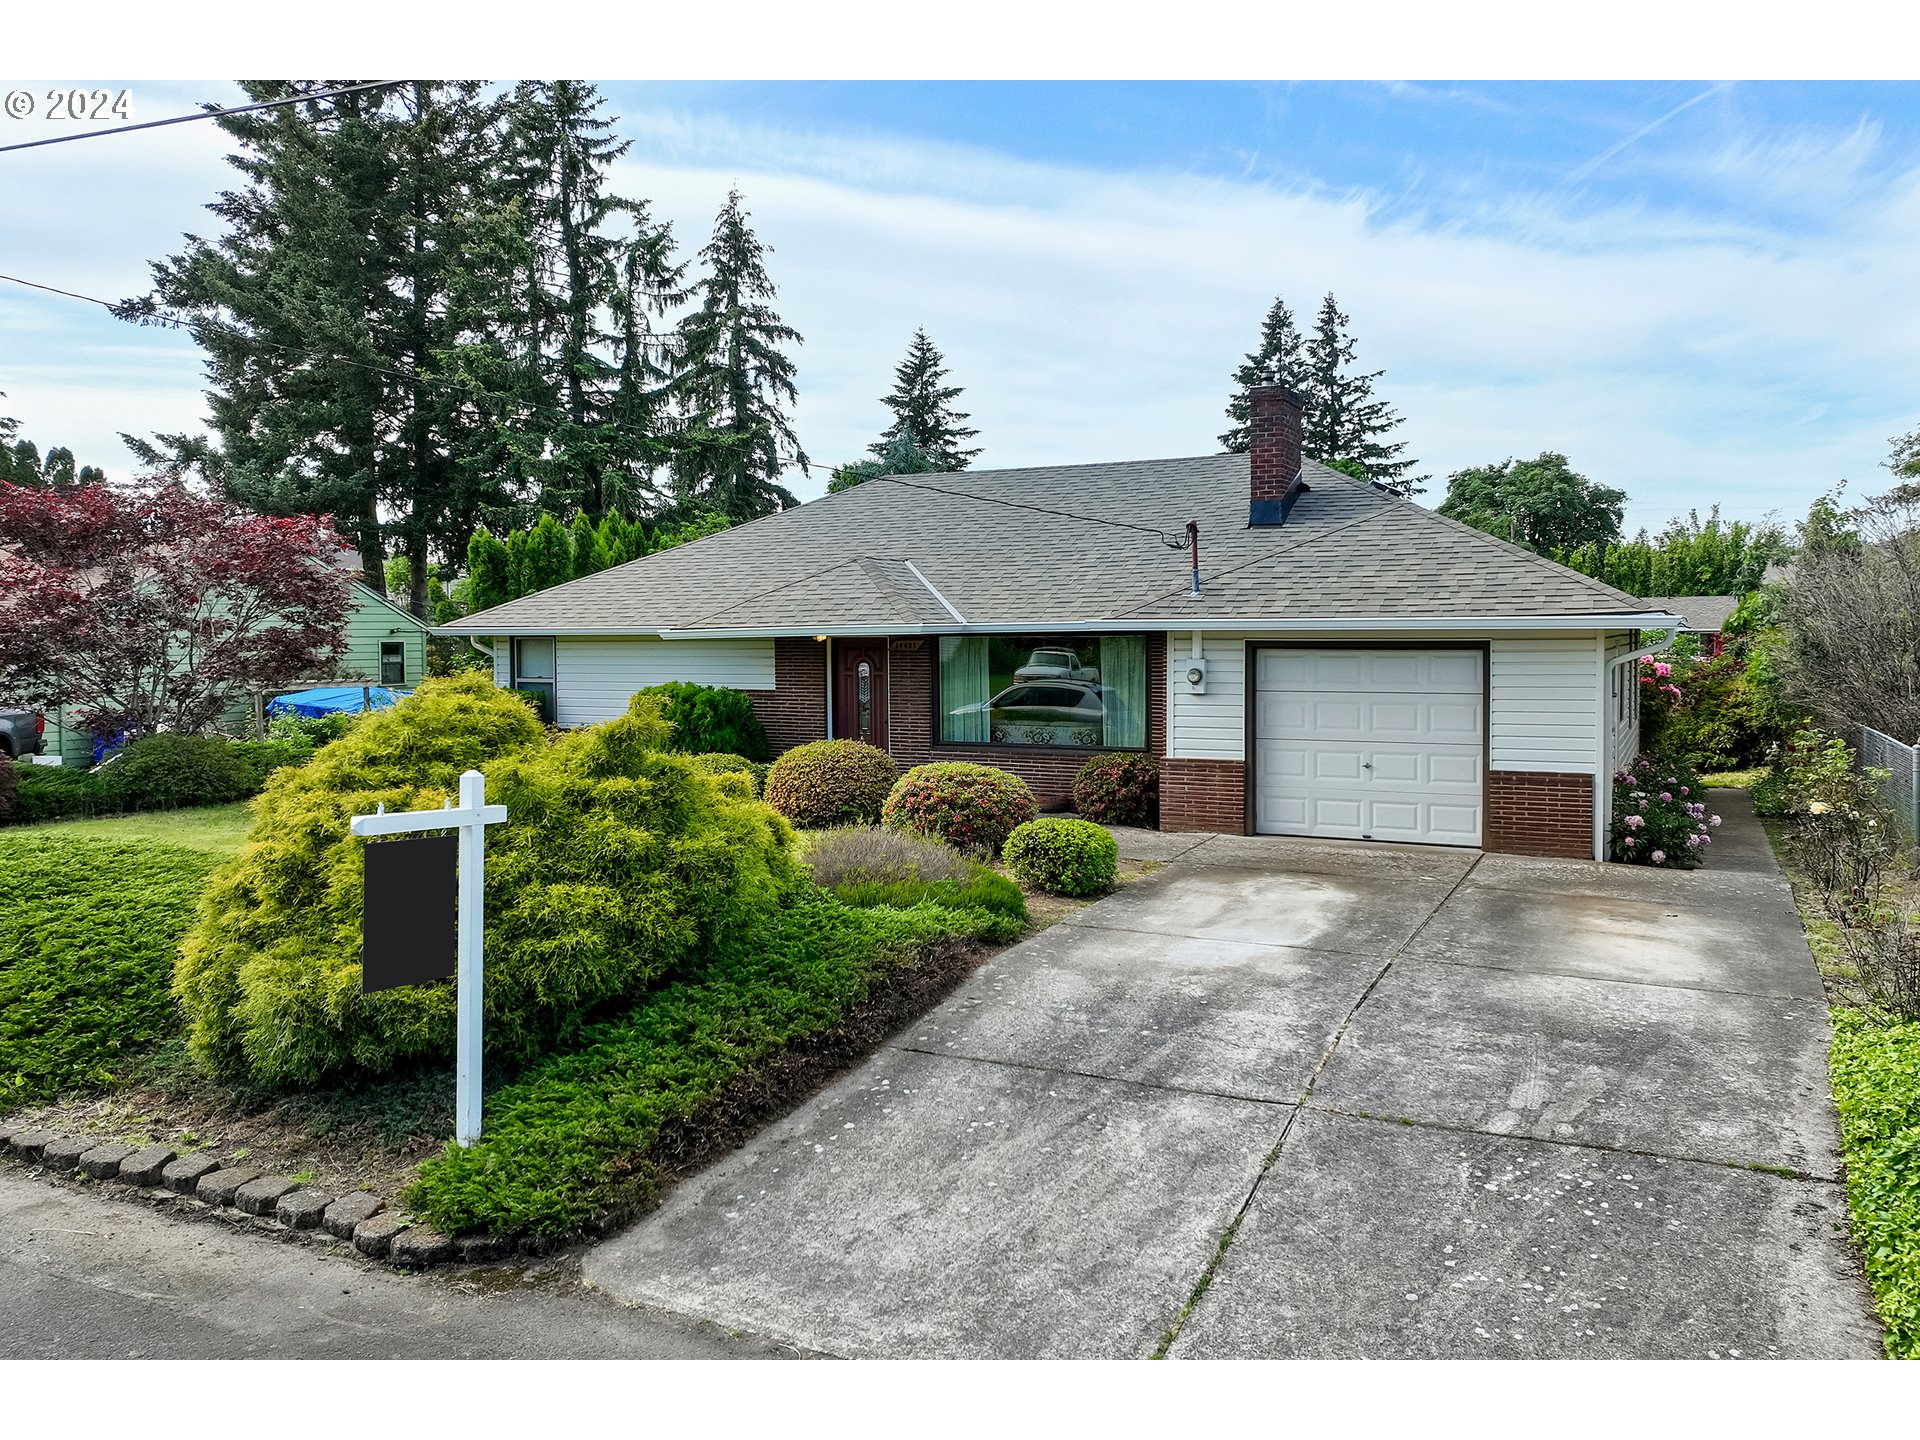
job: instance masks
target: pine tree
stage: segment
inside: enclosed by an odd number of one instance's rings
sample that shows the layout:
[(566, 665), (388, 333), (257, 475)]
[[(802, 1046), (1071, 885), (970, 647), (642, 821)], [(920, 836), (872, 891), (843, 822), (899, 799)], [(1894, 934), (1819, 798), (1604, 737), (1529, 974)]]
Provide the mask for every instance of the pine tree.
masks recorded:
[(1304, 394), (1303, 340), (1283, 297), (1276, 297), (1262, 324), (1259, 345), (1233, 373), (1234, 388), (1226, 412), (1233, 426), (1218, 439), (1228, 453), (1246, 453), (1250, 447), (1250, 407), (1247, 391), (1257, 385), (1269, 383), (1269, 376)]
[(1362, 465), (1368, 478), (1403, 496), (1421, 493), (1421, 480), (1404, 478), (1417, 462), (1400, 458), (1406, 444), (1384, 440), (1401, 421), (1388, 404), (1373, 396), (1373, 384), (1384, 372), (1362, 373), (1353, 369), (1357, 345), (1347, 331), (1349, 317), (1340, 311), (1330, 292), (1322, 301), (1313, 334), (1304, 341), (1300, 386), (1303, 393), (1303, 448), (1306, 454), (1326, 464), (1348, 459)]
[(962, 387), (941, 384), (947, 373), (944, 357), (921, 329), (916, 329), (905, 357), (896, 368), (894, 389), (882, 401), (893, 413), (894, 419), (868, 451), (877, 460), (887, 462), (890, 453), (915, 452), (929, 460), (931, 471), (954, 472), (965, 470), (980, 450), (963, 448), (963, 442), (979, 433), (963, 424), (969, 415), (954, 409), (952, 403), (962, 392)]
[(674, 462), (676, 496), (741, 522), (797, 504), (793, 494), (778, 482), (786, 466), (807, 464), (786, 411), (797, 399), (794, 366), (782, 347), (801, 342), (801, 336), (781, 320), (769, 303), (777, 293), (763, 265), (767, 250), (749, 228), (739, 192), (730, 193), (701, 256), (709, 269), (694, 287), (699, 303), (679, 328), (683, 367), (673, 386), (685, 416)]

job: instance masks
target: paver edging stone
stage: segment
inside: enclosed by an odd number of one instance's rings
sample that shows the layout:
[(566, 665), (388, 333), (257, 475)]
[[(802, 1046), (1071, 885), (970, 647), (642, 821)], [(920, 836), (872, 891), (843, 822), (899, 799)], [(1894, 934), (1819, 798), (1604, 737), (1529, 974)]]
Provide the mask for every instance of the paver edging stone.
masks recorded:
[[(123, 1183), (127, 1190), (105, 1192), (174, 1206), (186, 1201), (186, 1212), (236, 1222), (246, 1215), (254, 1228), (265, 1226), (289, 1240), (322, 1243), (345, 1240), (359, 1253), (411, 1270), (449, 1262), (482, 1263), (504, 1261), (517, 1253), (540, 1257), (564, 1245), (490, 1235), (447, 1236), (388, 1210), (382, 1197), (358, 1190), (335, 1199), (287, 1176), (263, 1176), (258, 1169), (232, 1165), (207, 1152), (180, 1155), (165, 1145), (136, 1146), (91, 1136), (72, 1137), (30, 1124), (11, 1122), (0, 1126), (0, 1154), (88, 1179)], [(393, 1241), (403, 1233), (411, 1237), (394, 1252)]]

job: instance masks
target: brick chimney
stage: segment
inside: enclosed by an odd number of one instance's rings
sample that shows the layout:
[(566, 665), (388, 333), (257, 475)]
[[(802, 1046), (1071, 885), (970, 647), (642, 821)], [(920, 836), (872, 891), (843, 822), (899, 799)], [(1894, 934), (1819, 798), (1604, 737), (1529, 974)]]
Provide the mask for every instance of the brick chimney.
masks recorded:
[(1307, 488), (1300, 481), (1302, 461), (1302, 401), (1298, 393), (1281, 383), (1269, 372), (1267, 379), (1249, 389), (1250, 526), (1277, 526), (1283, 524), (1299, 493)]

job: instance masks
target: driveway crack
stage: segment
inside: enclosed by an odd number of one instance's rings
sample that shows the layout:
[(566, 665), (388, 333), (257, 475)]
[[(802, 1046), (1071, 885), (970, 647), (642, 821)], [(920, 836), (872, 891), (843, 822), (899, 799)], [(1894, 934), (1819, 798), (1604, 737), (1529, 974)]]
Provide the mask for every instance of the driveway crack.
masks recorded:
[(1354, 1020), (1384, 978), (1474, 872), (1484, 855), (1476, 855), (1471, 863), (1438, 898), (1417, 926), (1388, 953), (1387, 957), (1331, 1035), (1298, 1098), (1230, 1223), (1224, 1229), (1214, 1252), (1184, 1304), (1163, 1333), (1151, 1359), (1165, 1359), (1184, 1326), (1200, 1302), (1225, 1259), (1259, 1189), (1283, 1151), (1290, 1131), (1310, 1100), (1316, 1086)]

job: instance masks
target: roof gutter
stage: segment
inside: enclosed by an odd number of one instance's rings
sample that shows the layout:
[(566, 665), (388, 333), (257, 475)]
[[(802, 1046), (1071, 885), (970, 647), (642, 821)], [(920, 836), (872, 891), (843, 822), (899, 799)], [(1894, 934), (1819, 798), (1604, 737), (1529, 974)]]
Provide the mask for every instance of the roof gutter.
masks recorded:
[(1623, 629), (1667, 630), (1677, 618), (1669, 612), (1616, 612), (1584, 615), (1514, 616), (1326, 617), (1232, 617), (1202, 618), (1118, 616), (1068, 621), (1048, 619), (943, 625), (869, 623), (854, 625), (797, 625), (741, 628), (547, 625), (436, 626), (432, 634), (459, 637), (470, 635), (499, 636), (656, 637), (665, 641), (801, 637), (860, 637), (965, 634), (1101, 633), (1148, 630), (1219, 632), (1347, 632), (1361, 634), (1427, 633), (1457, 631), (1553, 631), (1590, 632)]

